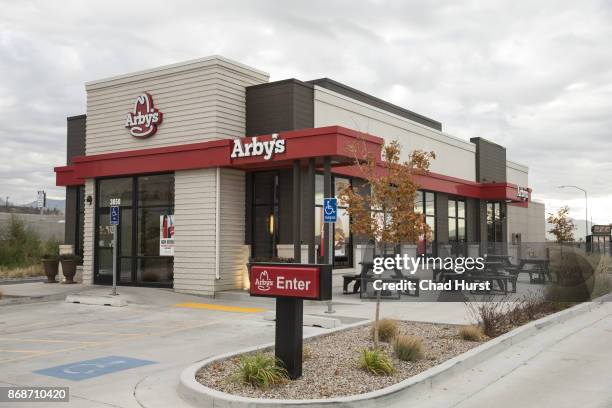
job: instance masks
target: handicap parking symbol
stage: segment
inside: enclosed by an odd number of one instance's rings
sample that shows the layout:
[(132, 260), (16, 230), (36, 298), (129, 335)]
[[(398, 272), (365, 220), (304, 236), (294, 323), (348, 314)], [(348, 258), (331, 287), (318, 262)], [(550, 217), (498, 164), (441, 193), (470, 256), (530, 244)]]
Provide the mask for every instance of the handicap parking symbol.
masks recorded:
[(157, 362), (146, 360), (142, 360), (119, 356), (110, 356), (101, 358), (76, 362), (35, 371), (34, 373), (75, 381), (79, 381), (141, 366), (153, 364)]
[(119, 225), (120, 215), (120, 210), (119, 206), (111, 206), (110, 209), (110, 225)]
[(333, 198), (324, 198), (323, 206), (324, 218), (324, 223), (332, 223), (337, 221), (337, 199), (332, 197)]

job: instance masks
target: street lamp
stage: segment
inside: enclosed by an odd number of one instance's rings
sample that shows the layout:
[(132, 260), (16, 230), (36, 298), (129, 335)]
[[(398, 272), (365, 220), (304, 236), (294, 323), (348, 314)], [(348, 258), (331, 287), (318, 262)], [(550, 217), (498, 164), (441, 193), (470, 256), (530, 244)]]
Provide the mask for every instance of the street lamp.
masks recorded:
[(558, 188), (574, 188), (580, 190), (584, 193), (585, 197), (585, 241), (586, 243), (586, 238), (588, 234), (588, 216), (587, 218), (588, 212), (587, 213), (588, 206), (587, 191), (584, 189), (580, 187), (573, 185), (561, 185), (563, 186), (558, 186)]

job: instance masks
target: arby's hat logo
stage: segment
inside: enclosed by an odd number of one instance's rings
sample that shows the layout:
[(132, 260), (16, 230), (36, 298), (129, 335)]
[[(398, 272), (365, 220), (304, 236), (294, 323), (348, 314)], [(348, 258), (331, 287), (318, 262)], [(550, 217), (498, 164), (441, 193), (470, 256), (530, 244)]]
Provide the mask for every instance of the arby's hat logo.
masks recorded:
[(157, 127), (162, 123), (163, 113), (154, 107), (153, 100), (150, 94), (145, 91), (143, 94), (137, 97), (134, 105), (133, 112), (128, 113), (127, 115), (125, 127), (129, 129), (131, 135), (138, 138), (144, 138), (152, 136), (157, 131)]
[(274, 281), (269, 277), (269, 274), (267, 270), (263, 270), (259, 275), (259, 276), (255, 281), (255, 286), (261, 291), (269, 291), (272, 287), (274, 285)]

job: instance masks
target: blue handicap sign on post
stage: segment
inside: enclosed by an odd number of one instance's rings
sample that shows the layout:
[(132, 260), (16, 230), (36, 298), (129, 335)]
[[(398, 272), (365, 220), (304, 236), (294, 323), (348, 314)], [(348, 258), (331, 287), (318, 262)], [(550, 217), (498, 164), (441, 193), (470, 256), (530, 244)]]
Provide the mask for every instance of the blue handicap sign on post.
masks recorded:
[(120, 207), (118, 206), (111, 206), (110, 209), (110, 225), (119, 225), (120, 217)]
[(337, 198), (324, 198), (323, 206), (324, 218), (324, 223), (333, 223), (337, 221)]
[(146, 360), (142, 360), (119, 356), (109, 356), (101, 358), (76, 362), (35, 371), (34, 373), (60, 378), (73, 381), (79, 381), (108, 374), (115, 372), (151, 364), (155, 364), (157, 362)]

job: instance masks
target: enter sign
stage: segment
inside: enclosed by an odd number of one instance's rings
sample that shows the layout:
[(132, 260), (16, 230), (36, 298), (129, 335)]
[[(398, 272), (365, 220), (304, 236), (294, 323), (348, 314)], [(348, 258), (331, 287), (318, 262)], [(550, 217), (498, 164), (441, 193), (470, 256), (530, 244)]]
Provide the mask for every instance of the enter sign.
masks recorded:
[(297, 267), (287, 264), (287, 266), (275, 265), (253, 265), (250, 269), (250, 294), (256, 296), (286, 297), (290, 297), (306, 299), (320, 299), (319, 287), (320, 269), (318, 266), (301, 266)]

